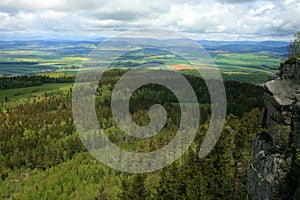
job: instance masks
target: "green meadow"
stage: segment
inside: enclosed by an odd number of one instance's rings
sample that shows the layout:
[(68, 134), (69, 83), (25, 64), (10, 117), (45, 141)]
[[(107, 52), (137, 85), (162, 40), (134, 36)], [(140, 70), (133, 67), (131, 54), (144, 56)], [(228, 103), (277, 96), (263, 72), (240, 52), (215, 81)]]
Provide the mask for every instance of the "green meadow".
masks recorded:
[[(7, 104), (15, 104), (20, 103), (24, 100), (27, 100), (31, 98), (44, 95), (47, 93), (48, 95), (59, 92), (64, 91), (66, 91), (72, 88), (73, 83), (47, 83), (49, 84), (44, 84), (40, 86), (27, 87), (23, 88), (17, 88), (0, 90), (0, 102)], [(5, 100), (9, 100), (6, 103)]]

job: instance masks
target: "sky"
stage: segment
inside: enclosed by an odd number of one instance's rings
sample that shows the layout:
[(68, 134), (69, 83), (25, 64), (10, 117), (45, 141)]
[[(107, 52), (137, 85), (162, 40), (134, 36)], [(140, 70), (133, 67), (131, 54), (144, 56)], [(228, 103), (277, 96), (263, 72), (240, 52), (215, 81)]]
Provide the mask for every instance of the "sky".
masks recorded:
[(115, 36), (122, 32), (139, 28), (161, 28), (176, 31), (182, 33), (188, 37), (195, 39), (216, 40), (276, 40), (291, 41), (297, 30), (300, 30), (300, 0), (267, 0), (263, 1), (253, 0), (213, 0), (207, 1), (193, 0), (89, 0), (2, 0), (0, 3), (0, 40), (29, 39), (73, 39), (80, 40)]

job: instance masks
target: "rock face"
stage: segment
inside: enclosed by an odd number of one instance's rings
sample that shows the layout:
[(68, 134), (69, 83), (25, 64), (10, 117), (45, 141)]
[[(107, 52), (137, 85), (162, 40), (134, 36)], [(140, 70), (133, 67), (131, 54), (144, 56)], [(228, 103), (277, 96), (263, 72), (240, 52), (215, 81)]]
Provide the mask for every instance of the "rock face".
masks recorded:
[(278, 70), (273, 73), (270, 77), (271, 80), (264, 84), (264, 97), (265, 107), (263, 111), (262, 126), (267, 128), (267, 132), (259, 134), (253, 143), (252, 150), (255, 157), (249, 171), (246, 188), (251, 199), (256, 200), (291, 199), (296, 200), (300, 200), (300, 59), (298, 59), (292, 64), (281, 64)]

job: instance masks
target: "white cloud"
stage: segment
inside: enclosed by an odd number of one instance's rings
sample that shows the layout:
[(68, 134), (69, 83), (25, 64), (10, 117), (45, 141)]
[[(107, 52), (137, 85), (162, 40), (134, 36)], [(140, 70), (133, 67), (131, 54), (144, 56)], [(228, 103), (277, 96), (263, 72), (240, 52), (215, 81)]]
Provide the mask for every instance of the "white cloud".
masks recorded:
[(33, 33), (50, 34), (58, 32), (70, 33), (74, 34), (106, 36), (120, 30), (126, 30), (134, 28), (150, 27), (165, 28), (180, 31), (196, 38), (211, 38), (238, 39), (283, 38), (287, 39), (299, 29), (300, 25), (300, 5), (299, 0), (258, 1), (252, 0), (219, 0), (211, 1), (157, 0), (147, 1), (137, 0), (127, 1), (121, 0), (103, 1), (87, 0), (83, 1), (79, 0), (48, 0), (38, 1), (16, 0), (0, 1), (0, 30), (2, 34), (15, 34), (19, 32), (30, 35)]

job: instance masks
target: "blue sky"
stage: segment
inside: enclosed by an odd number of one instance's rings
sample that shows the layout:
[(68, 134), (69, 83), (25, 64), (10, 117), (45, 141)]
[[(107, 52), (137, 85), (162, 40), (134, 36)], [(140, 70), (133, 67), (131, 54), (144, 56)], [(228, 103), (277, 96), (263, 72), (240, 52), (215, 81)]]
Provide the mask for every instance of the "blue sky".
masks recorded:
[(188, 1), (182, 0), (130, 0), (126, 1), (122, 0), (38, 0), (34, 1), (24, 0), (4, 0), (0, 2), (0, 40), (19, 39), (85, 39), (114, 36), (121, 32), (132, 29), (149, 27), (162, 28), (174, 30), (182, 33), (189, 37), (196, 39), (219, 40), (281, 40), (290, 41), (293, 37), (296, 31), (300, 29), (300, 0), (269, 0), (265, 1), (247, 0), (218, 0), (206, 1), (192, 0)]

